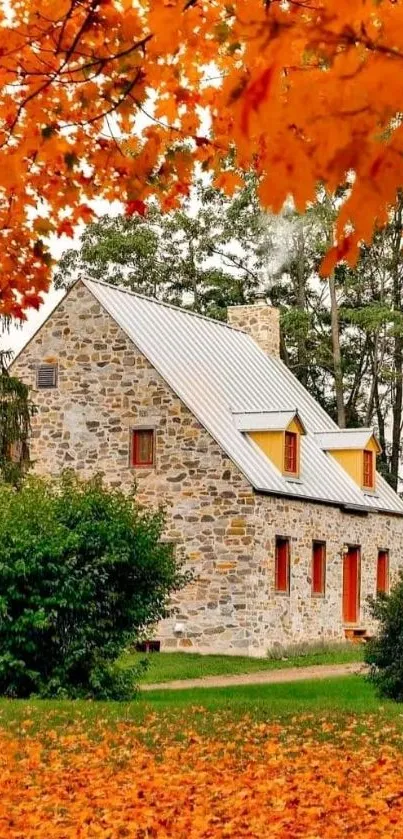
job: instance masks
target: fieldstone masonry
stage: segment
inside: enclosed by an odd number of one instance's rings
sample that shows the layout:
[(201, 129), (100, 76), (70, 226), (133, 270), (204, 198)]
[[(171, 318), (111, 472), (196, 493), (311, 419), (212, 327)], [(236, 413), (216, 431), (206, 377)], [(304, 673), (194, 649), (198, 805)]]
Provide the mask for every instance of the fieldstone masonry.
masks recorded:
[(248, 305), (229, 307), (228, 312), (228, 321), (230, 325), (238, 328), (250, 334), (266, 354), (279, 356), (280, 348), (279, 310), (266, 304), (264, 301), (260, 301), (253, 305)]
[[(140, 502), (156, 506), (164, 502), (167, 509), (166, 539), (173, 540), (195, 574), (195, 581), (173, 599), (173, 615), (155, 629), (164, 649), (176, 648), (204, 652), (263, 655), (272, 645), (343, 638), (342, 609), (342, 544), (360, 544), (362, 549), (361, 608), (362, 624), (369, 628), (366, 598), (375, 591), (377, 547), (389, 548), (392, 578), (401, 563), (403, 519), (396, 516), (346, 514), (336, 507), (256, 494), (247, 480), (83, 284), (78, 283), (13, 363), (13, 371), (32, 387), (32, 397), (39, 410), (33, 421), (31, 453), (38, 474), (53, 474), (68, 466), (87, 476), (101, 471), (109, 485), (127, 488), (136, 480)], [(139, 423), (156, 429), (156, 468), (130, 468), (130, 429)], [(274, 546), (277, 533), (291, 537), (291, 583), (289, 595), (274, 593)], [(313, 538), (327, 542), (326, 594), (323, 598), (311, 597), (311, 555)], [(57, 389), (35, 390), (37, 364), (57, 361), (60, 370)], [(275, 310), (270, 309), (265, 328), (256, 337), (267, 342), (267, 350), (276, 351)], [(248, 321), (255, 331), (254, 314), (245, 313), (246, 307), (238, 307), (244, 329)]]

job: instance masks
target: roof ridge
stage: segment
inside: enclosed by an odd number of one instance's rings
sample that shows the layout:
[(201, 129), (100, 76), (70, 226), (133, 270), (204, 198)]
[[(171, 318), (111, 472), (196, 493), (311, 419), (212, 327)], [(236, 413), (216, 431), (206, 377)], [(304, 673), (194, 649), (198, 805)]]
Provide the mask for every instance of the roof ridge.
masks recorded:
[(230, 410), (233, 415), (244, 414), (264, 414), (293, 413), (298, 414), (298, 408), (284, 408), (274, 409), (266, 410), (268, 409), (256, 410), (250, 410), (246, 409), (242, 410), (234, 410), (230, 408)]
[(190, 315), (197, 318), (225, 327), (233, 331), (240, 332), (243, 334), (250, 335), (244, 329), (231, 325), (227, 322), (223, 321), (189, 310), (183, 308), (167, 302), (158, 300), (157, 298), (136, 292), (123, 287), (111, 284), (104, 281), (90, 278), (80, 278), (85, 285), (88, 283), (93, 283), (101, 285), (116, 291), (128, 294), (131, 296), (145, 300), (148, 302), (172, 309), (186, 315)]
[(332, 429), (325, 431), (316, 431), (312, 433), (316, 434), (320, 434), (324, 433), (328, 434), (343, 433), (359, 432), (360, 433), (366, 431), (374, 433), (373, 427), (369, 426), (361, 426), (363, 427), (345, 428), (340, 428)]

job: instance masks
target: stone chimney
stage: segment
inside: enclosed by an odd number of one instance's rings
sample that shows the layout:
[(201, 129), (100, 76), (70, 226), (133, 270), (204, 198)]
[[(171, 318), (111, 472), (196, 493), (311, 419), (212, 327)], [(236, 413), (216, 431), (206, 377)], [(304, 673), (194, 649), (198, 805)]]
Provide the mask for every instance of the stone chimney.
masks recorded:
[(279, 310), (269, 305), (266, 301), (264, 297), (257, 297), (256, 302), (251, 305), (243, 305), (228, 307), (228, 323), (232, 326), (239, 328), (250, 334), (266, 354), (279, 356), (280, 352), (280, 341)]

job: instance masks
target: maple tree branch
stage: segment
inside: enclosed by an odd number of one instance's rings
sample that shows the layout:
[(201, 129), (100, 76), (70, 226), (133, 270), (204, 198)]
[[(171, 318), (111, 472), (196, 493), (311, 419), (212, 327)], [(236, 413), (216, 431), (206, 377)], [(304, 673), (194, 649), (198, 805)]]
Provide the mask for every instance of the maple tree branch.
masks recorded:
[(142, 74), (141, 69), (138, 69), (136, 76), (132, 81), (121, 97), (106, 110), (101, 113), (96, 115), (93, 117), (86, 120), (69, 123), (63, 125), (64, 129), (77, 126), (81, 127), (92, 124), (108, 116), (117, 110), (127, 97), (132, 98), (130, 95), (133, 89), (140, 79)]
[(113, 132), (113, 130), (110, 124), (109, 118), (109, 115), (106, 115), (105, 117), (108, 127), (111, 136), (120, 154), (124, 157), (125, 157), (125, 155)]
[(65, 15), (62, 24), (58, 39), (56, 46), (56, 56), (60, 51), (63, 38), (67, 23), (71, 18), (79, 0), (72, 0), (69, 11)]
[(129, 97), (141, 112), (154, 123), (164, 128), (164, 129), (176, 132), (184, 136), (182, 129), (169, 124), (163, 122), (156, 117), (149, 113), (136, 98), (129, 94)]
[(87, 15), (86, 16), (78, 31), (74, 37), (72, 42), (70, 46), (65, 55), (62, 67), (66, 65), (73, 54), (81, 39), (96, 9), (99, 5), (99, 0), (91, 0)]

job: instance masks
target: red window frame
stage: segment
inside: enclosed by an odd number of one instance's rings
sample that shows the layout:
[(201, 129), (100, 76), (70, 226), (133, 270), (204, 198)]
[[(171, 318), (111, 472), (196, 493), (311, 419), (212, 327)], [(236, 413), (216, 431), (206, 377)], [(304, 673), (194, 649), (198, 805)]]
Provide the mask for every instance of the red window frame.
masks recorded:
[[(155, 460), (155, 429), (133, 429), (131, 433), (131, 467), (153, 467)], [(146, 438), (149, 443), (147, 455), (143, 455), (142, 446)]]
[(374, 453), (369, 450), (364, 450), (363, 455), (363, 485), (365, 488), (372, 489), (374, 488)]
[(326, 578), (326, 543), (321, 541), (313, 541), (312, 546), (312, 596), (324, 596), (325, 592)]
[(294, 432), (286, 431), (284, 441), (284, 471), (291, 474), (298, 474), (298, 434)]
[(290, 539), (283, 537), (276, 537), (275, 550), (275, 591), (278, 593), (284, 593), (288, 594), (290, 590)]
[(379, 549), (377, 559), (377, 569), (376, 592), (377, 594), (382, 593), (389, 593), (389, 551), (384, 549)]

